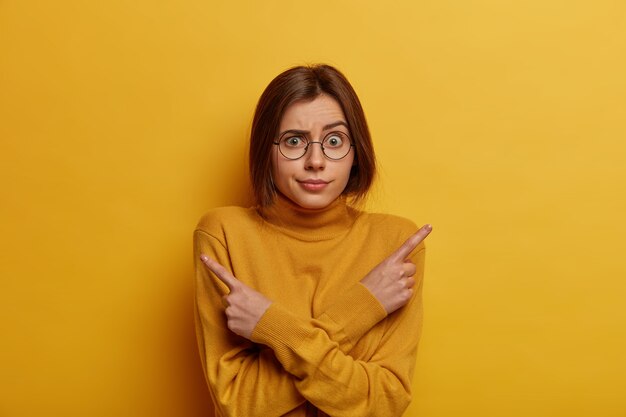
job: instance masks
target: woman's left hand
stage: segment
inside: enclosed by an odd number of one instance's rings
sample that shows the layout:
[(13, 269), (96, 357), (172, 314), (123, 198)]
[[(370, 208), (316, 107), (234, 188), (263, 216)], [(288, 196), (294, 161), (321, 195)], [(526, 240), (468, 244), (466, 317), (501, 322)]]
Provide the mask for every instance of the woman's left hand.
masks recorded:
[(217, 262), (204, 254), (201, 254), (200, 258), (208, 269), (212, 271), (229, 289), (230, 293), (222, 298), (226, 306), (225, 312), (227, 319), (227, 326), (233, 332), (250, 340), (253, 331), (259, 321), (272, 302), (263, 295), (240, 281), (221, 265)]

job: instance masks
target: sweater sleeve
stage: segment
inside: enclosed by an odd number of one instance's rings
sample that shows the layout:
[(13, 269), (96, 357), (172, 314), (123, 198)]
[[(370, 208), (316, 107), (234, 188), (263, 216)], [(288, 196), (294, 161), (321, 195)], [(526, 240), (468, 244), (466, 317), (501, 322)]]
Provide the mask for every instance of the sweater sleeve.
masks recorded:
[(346, 291), (338, 294), (325, 311), (315, 317), (317, 326), (325, 331), (330, 339), (338, 343), (339, 350), (348, 354), (361, 337), (383, 319), (387, 316), (386, 310), (371, 292), (358, 281)]
[(222, 416), (268, 416), (284, 414), (306, 402), (295, 385), (295, 378), (284, 370), (274, 354), (268, 347), (253, 343), (231, 332), (227, 327), (222, 298), (228, 291), (225, 285), (214, 276), (199, 260), (199, 254), (204, 253), (210, 256), (226, 268), (232, 271), (228, 252), (220, 240), (201, 230), (195, 230), (194, 235), (195, 296), (195, 316), (197, 340), (204, 372), (217, 413)]
[(356, 360), (341, 350), (337, 342), (333, 341), (324, 329), (325, 325), (316, 319), (305, 320), (292, 314), (277, 303), (273, 303), (260, 320), (252, 335), (252, 339), (271, 347), (284, 369), (295, 376), (295, 386), (305, 398), (327, 414), (335, 416), (400, 416), (411, 401), (410, 386), (423, 321), (422, 290), (425, 251), (422, 243), (419, 250), (411, 257), (417, 268), (415, 289), (412, 298), (407, 305), (387, 317), (384, 334), (372, 358), (368, 361)]

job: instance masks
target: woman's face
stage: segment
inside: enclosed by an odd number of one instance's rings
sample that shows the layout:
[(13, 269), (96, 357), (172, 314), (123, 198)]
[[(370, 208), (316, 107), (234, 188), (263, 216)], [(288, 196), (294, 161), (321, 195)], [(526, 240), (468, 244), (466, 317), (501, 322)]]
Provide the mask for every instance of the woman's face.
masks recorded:
[[(274, 146), (272, 154), (272, 164), (273, 180), (278, 190), (296, 204), (306, 209), (318, 209), (325, 208), (341, 195), (347, 184), (354, 159), (354, 150), (352, 146), (348, 153), (343, 159), (337, 160), (328, 159), (323, 153), (319, 143), (312, 143), (308, 148), (304, 156), (295, 160), (290, 160), (283, 156), (279, 150), (279, 146)], [(287, 131), (294, 131), (287, 134), (302, 138), (306, 137), (310, 142), (320, 142), (331, 132), (342, 132), (349, 135), (346, 119), (339, 103), (334, 99), (326, 95), (321, 95), (311, 101), (298, 101), (291, 104), (286, 110), (281, 120), (277, 142)]]

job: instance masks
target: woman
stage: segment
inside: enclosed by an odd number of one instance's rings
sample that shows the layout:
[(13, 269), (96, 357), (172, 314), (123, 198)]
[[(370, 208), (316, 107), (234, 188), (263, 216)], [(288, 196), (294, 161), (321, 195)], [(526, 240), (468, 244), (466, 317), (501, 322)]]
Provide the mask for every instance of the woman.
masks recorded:
[(193, 236), (196, 265), (196, 329), (203, 367), (218, 416), (400, 416), (410, 402), (410, 384), (422, 323), (421, 295), (424, 261), (424, 239), (432, 229), (427, 225), (418, 230), (412, 222), (395, 216), (365, 213), (352, 206), (367, 194), (375, 173), (375, 159), (368, 128), (358, 97), (344, 76), (332, 66), (295, 67), (277, 76), (268, 86), (259, 100), (253, 121), (250, 148), (250, 172), (257, 205), (251, 208), (227, 207), (211, 210), (201, 218)]

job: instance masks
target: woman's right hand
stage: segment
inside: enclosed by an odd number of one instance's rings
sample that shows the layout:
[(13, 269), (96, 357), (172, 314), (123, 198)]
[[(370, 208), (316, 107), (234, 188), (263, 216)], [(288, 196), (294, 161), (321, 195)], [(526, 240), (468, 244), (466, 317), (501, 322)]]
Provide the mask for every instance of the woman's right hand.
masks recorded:
[(206, 254), (201, 254), (200, 257), (206, 267), (214, 273), (216, 277), (228, 287), (230, 292), (222, 298), (223, 302), (226, 306), (225, 311), (227, 322), (227, 327), (235, 333), (250, 340), (254, 329), (261, 318), (273, 302), (259, 292), (246, 285), (240, 281), (225, 268), (216, 261), (210, 258)]
[(432, 225), (428, 224), (418, 230), (415, 234), (410, 237), (393, 253), (379, 264), (360, 281), (378, 300), (383, 306), (388, 314), (390, 314), (403, 306), (410, 300), (415, 282), (413, 276), (416, 271), (416, 267), (411, 261), (407, 259), (409, 255), (428, 235), (432, 229)]

